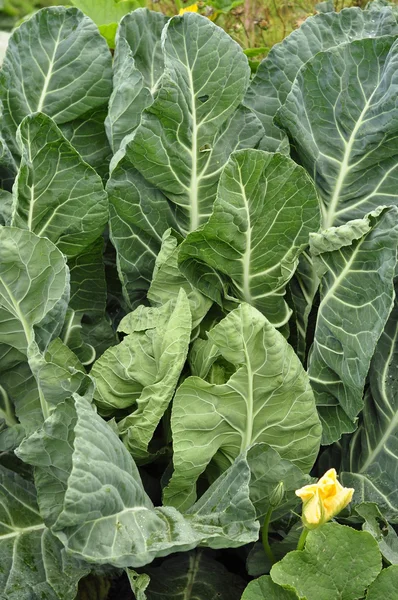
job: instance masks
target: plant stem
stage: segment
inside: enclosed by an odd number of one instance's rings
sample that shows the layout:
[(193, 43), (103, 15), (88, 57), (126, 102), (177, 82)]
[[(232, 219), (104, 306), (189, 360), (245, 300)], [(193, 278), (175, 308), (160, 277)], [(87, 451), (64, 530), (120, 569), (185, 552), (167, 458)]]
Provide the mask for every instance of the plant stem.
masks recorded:
[(266, 554), (272, 564), (276, 563), (275, 558), (269, 543), (268, 537), (268, 533), (271, 516), (273, 511), (272, 507), (270, 507), (265, 517), (264, 523), (262, 529), (262, 543)]
[(304, 528), (300, 536), (297, 546), (297, 550), (303, 550), (307, 536), (309, 532), (309, 530), (305, 528)]

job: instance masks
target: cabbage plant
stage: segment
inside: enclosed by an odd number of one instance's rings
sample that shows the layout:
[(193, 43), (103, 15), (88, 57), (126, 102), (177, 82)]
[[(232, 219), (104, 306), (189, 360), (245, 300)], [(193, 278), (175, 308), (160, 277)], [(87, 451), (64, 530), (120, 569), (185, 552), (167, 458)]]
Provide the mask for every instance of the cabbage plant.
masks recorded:
[[(56, 7), (39, 10), (12, 33), (0, 73), (0, 597), (9, 600), (65, 600), (96, 595), (94, 582), (120, 597), (127, 584), (138, 600), (172, 599), (279, 600), (352, 600), (364, 596), (376, 600), (396, 588), (398, 563), (398, 475), (397, 309), (394, 291), (398, 240), (398, 9), (379, 0), (366, 7), (318, 13), (270, 51), (252, 78), (248, 60), (240, 46), (211, 21), (193, 11), (171, 18), (139, 7), (123, 17), (117, 30), (114, 53), (94, 22), (76, 8)], [(319, 494), (314, 478), (331, 469), (355, 494), (345, 512), (301, 538), (300, 503), (295, 490)]]

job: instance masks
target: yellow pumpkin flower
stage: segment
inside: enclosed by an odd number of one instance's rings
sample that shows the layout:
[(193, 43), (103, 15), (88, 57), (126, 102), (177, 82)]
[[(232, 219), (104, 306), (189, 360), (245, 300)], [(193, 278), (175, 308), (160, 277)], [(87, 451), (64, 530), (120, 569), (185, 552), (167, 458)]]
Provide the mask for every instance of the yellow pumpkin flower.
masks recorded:
[(330, 520), (345, 508), (350, 503), (355, 489), (343, 487), (338, 481), (336, 471), (333, 467), (322, 476), (317, 483), (305, 486), (295, 492), (303, 501), (302, 518), (304, 526), (308, 529), (314, 529)]
[(198, 11), (198, 5), (196, 4), (194, 4), (187, 7), (179, 9), (179, 15), (182, 15), (187, 12), (192, 12), (197, 13)]

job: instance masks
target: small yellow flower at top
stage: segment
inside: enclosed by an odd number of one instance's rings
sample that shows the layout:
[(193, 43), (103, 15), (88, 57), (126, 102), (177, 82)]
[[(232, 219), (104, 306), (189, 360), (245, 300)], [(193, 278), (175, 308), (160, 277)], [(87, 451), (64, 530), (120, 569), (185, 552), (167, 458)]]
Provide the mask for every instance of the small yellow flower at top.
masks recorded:
[(179, 15), (183, 15), (184, 13), (191, 12), (198, 13), (198, 5), (196, 4), (194, 4), (187, 7), (179, 9)]
[(351, 502), (354, 491), (352, 488), (345, 488), (338, 482), (336, 470), (333, 468), (326, 472), (324, 476), (319, 479), (317, 483), (305, 486), (295, 492), (303, 501), (302, 518), (304, 526), (308, 529), (314, 529), (330, 520), (339, 513)]

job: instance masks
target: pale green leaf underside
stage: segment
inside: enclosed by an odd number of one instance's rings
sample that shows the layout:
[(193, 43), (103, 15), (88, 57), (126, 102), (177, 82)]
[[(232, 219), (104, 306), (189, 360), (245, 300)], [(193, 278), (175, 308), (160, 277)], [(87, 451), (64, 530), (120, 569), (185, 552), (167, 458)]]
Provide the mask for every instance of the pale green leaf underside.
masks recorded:
[(192, 285), (186, 278), (181, 271), (178, 264), (178, 259), (181, 246), (178, 246), (178, 241), (170, 229), (164, 233), (162, 240), (162, 245), (156, 260), (151, 282), (147, 295), (148, 299), (152, 306), (162, 306), (172, 298), (177, 298), (181, 288), (185, 290), (188, 298), (192, 317), (192, 325), (193, 329), (198, 326), (211, 307), (212, 301)]
[[(71, 554), (91, 562), (102, 564), (108, 563), (118, 567), (142, 566), (152, 561), (155, 557), (192, 549), (200, 543), (214, 548), (239, 546), (254, 540), (258, 535), (258, 525), (255, 521), (255, 512), (249, 498), (250, 471), (245, 456), (240, 457), (231, 467), (205, 494), (186, 516), (170, 507), (154, 508), (142, 485), (138, 471), (129, 453), (112, 428), (96, 414), (87, 400), (74, 394), (74, 398), (59, 404), (41, 429), (25, 440), (17, 452), (23, 460), (36, 466), (35, 477), (40, 509), (53, 531)], [(54, 493), (56, 483), (56, 499)]]
[[(131, 413), (118, 423), (119, 430), (126, 445), (135, 459), (142, 459), (146, 457), (148, 447), (156, 428), (171, 400), (186, 359), (191, 335), (192, 323), (188, 298), (182, 288), (175, 302), (169, 301), (167, 314), (161, 313), (158, 323), (155, 321), (147, 331), (135, 331), (125, 337), (121, 344), (107, 350), (104, 354), (94, 365), (90, 373), (96, 382), (95, 398), (98, 406), (105, 412), (131, 407)], [(146, 309), (152, 313), (153, 309)]]
[(311, 468), (319, 447), (320, 427), (308, 378), (299, 360), (281, 334), (255, 308), (243, 303), (208, 333), (208, 352), (216, 345), (219, 355), (234, 366), (235, 372), (225, 384), (215, 385), (199, 377), (188, 377), (177, 391), (173, 402), (172, 419), (174, 473), (164, 493), (165, 502), (175, 506), (189, 506), (195, 499), (195, 486), (198, 476), (203, 473), (210, 462), (228, 464), (241, 452), (256, 442), (265, 442), (277, 450), (282, 457), (288, 459), (304, 470)]

